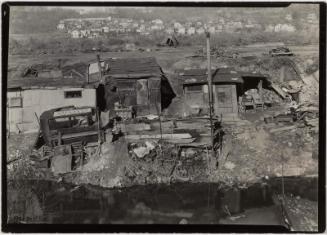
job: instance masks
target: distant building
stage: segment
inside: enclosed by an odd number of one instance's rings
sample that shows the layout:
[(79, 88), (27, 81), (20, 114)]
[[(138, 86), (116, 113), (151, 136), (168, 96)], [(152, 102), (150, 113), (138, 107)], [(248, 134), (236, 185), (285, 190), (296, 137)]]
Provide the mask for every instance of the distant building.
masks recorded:
[(59, 23), (57, 26), (58, 31), (59, 30), (61, 30), (65, 29), (65, 24), (63, 23)]
[(318, 21), (317, 20), (317, 17), (315, 13), (311, 13), (307, 15), (307, 20), (309, 23), (314, 22)]
[(292, 32), (296, 31), (295, 27), (293, 25), (289, 24), (277, 24), (274, 29), (275, 32)]
[(174, 33), (174, 29), (171, 27), (167, 27), (169, 28), (166, 28), (165, 32), (168, 34), (173, 34)]
[(266, 32), (274, 32), (275, 27), (274, 26), (270, 24), (271, 25), (266, 26), (265, 31)]
[(196, 34), (204, 34), (205, 33), (205, 29), (202, 27), (196, 29)]
[(109, 33), (109, 27), (105, 26), (103, 27), (102, 28), (102, 32), (107, 33)]
[(76, 30), (74, 30), (71, 32), (72, 38), (79, 38), (80, 36), (80, 31)]
[(223, 25), (220, 24), (216, 26), (216, 31), (218, 32), (222, 32), (223, 30)]
[(177, 33), (183, 35), (186, 33), (186, 29), (183, 27), (181, 27), (177, 29)]
[(215, 34), (216, 32), (216, 30), (214, 26), (210, 26), (208, 29), (208, 32), (212, 34)]
[(175, 22), (174, 24), (174, 28), (177, 29), (182, 27), (182, 26), (179, 22)]
[(293, 19), (293, 18), (291, 14), (287, 14), (285, 17), (286, 20), (288, 21), (292, 21)]
[(155, 24), (159, 25), (163, 25), (163, 21), (159, 19), (152, 20), (152, 23)]
[(190, 35), (194, 35), (196, 30), (195, 29), (194, 27), (191, 27), (187, 29), (187, 34)]

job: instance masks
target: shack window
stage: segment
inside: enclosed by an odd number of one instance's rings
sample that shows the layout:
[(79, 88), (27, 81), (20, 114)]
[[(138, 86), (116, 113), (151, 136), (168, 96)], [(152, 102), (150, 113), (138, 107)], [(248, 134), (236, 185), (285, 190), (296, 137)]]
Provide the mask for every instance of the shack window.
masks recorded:
[(203, 90), (202, 85), (193, 85), (191, 86), (187, 86), (187, 91), (192, 92), (203, 92)]
[(81, 98), (82, 96), (82, 91), (80, 90), (76, 91), (65, 91), (64, 94), (65, 98)]
[(135, 81), (118, 81), (117, 84), (118, 90), (122, 91), (126, 91), (135, 90)]
[(22, 107), (22, 97), (11, 97), (13, 98), (9, 98), (8, 102), (8, 106), (11, 108), (16, 107)]
[(62, 129), (66, 128), (81, 127), (85, 127), (92, 126), (96, 121), (96, 116), (86, 115), (84, 115), (82, 116), (61, 117), (52, 119), (49, 119), (49, 126), (50, 130)]
[(226, 93), (224, 92), (217, 92), (217, 94), (218, 100), (222, 103), (226, 102), (227, 101), (226, 98), (227, 100)]

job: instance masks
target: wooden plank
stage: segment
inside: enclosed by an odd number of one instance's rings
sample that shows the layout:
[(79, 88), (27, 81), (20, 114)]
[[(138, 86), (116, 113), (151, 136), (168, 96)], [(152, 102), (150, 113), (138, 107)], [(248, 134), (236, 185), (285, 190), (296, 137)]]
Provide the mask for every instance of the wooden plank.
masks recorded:
[(166, 142), (176, 144), (188, 144), (194, 142), (196, 138), (191, 138), (189, 139), (167, 139)]
[(269, 132), (272, 133), (283, 131), (291, 130), (297, 128), (295, 125), (291, 125), (293, 126), (288, 126), (284, 127), (271, 129)]
[(183, 139), (189, 139), (193, 137), (188, 133), (177, 133), (175, 134), (161, 134), (163, 135), (157, 134), (150, 134), (132, 135), (127, 135), (124, 137), (128, 140), (148, 139)]
[(271, 86), (284, 100), (286, 98), (286, 94), (278, 85), (273, 83), (274, 82), (271, 82)]

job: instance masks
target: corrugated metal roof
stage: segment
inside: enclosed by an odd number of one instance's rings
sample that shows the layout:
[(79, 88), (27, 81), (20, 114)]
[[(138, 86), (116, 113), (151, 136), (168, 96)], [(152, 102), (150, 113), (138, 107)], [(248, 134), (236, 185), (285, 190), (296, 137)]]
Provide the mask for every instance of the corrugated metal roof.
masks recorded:
[(86, 83), (85, 79), (79, 78), (75, 78), (75, 77), (71, 79), (60, 77), (56, 78), (52, 78), (46, 77), (48, 78), (36, 77), (15, 77), (13, 78), (8, 78), (7, 87), (8, 88), (16, 88), (29, 89), (50, 88), (72, 87), (83, 87), (87, 84)]
[[(242, 83), (244, 82), (241, 75), (236, 71), (232, 68), (222, 68), (218, 69), (212, 70), (212, 77), (213, 83)], [(178, 74), (181, 79), (183, 79), (183, 84), (186, 84), (207, 83), (207, 79), (208, 75), (206, 69), (189, 69), (191, 70), (186, 70), (178, 71)]]

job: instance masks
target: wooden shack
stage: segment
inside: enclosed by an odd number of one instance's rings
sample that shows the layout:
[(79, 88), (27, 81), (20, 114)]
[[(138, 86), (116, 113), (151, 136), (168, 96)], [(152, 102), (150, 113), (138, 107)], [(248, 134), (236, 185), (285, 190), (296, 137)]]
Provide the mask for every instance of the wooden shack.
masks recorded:
[[(237, 117), (238, 115), (240, 102), (241, 98), (247, 90), (253, 89), (257, 89), (259, 94), (262, 96), (263, 87), (267, 89), (271, 86), (271, 82), (269, 80), (267, 75), (256, 73), (248, 73), (236, 71), (232, 68), (221, 68), (212, 70), (213, 90), (213, 103), (215, 115), (220, 116), (221, 114), (226, 117)], [(191, 69), (189, 70), (185, 70), (177, 71), (179, 79), (181, 79), (183, 84), (183, 89), (185, 104), (190, 110), (185, 114), (208, 114), (209, 110), (209, 104), (208, 77), (207, 69)]]
[(85, 78), (79, 77), (74, 77), (74, 79), (69, 79), (62, 76), (54, 78), (37, 76), (39, 77), (21, 77), (17, 75), (9, 76), (7, 84), (7, 130), (10, 132), (36, 132), (39, 128), (38, 119), (43, 112), (47, 110), (67, 106), (96, 106), (96, 91), (95, 87), (87, 84)]
[[(237, 116), (238, 112), (237, 90), (243, 82), (242, 78), (236, 71), (228, 69), (222, 68), (223, 69), (212, 70), (213, 88), (213, 101), (214, 111), (215, 115), (223, 114), (224, 116), (228, 115)], [(187, 106), (191, 108), (191, 113), (208, 114), (209, 108), (209, 93), (207, 80), (208, 74), (206, 69), (191, 69), (187, 70), (179, 71), (179, 75), (183, 82), (183, 87), (185, 102)]]
[(168, 80), (164, 74), (161, 68), (153, 57), (149, 57), (147, 58), (112, 58), (101, 60), (97, 63), (97, 67), (101, 66), (102, 73), (99, 77), (99, 69), (96, 69), (95, 62), (90, 64), (90, 68), (92, 68), (89, 79), (91, 83), (95, 80), (101, 80), (104, 88), (105, 106), (107, 110), (114, 109), (114, 103), (118, 102), (125, 107), (132, 107), (138, 115), (158, 114), (164, 109), (168, 107), (175, 94)]

